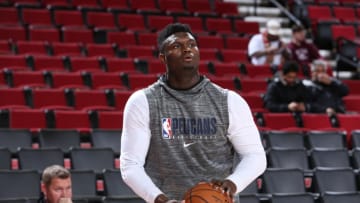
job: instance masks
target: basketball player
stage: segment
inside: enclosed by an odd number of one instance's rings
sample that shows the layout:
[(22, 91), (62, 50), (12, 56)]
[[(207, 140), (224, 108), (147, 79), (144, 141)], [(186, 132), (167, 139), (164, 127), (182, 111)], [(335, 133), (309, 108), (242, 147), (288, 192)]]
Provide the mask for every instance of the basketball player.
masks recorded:
[[(242, 97), (234, 92), (220, 87), (198, 72), (200, 56), (197, 42), (191, 30), (187, 25), (177, 23), (166, 26), (158, 35), (159, 58), (166, 68), (166, 72), (157, 82), (146, 88), (135, 92), (128, 100), (124, 110), (124, 122), (121, 143), (121, 170), (124, 181), (142, 198), (147, 202), (163, 203), (168, 202), (180, 202), (187, 189), (202, 181), (218, 180), (215, 182), (226, 192), (233, 195), (241, 191), (264, 171), (266, 167), (266, 159), (264, 150), (261, 143), (259, 133), (255, 124), (249, 107)], [(234, 151), (242, 160), (234, 166)]]

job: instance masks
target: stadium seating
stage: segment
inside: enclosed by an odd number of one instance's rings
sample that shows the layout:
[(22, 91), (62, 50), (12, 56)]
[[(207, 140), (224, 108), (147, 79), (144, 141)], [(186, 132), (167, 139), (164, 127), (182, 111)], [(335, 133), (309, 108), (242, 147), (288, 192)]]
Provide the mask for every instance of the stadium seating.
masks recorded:
[(74, 148), (70, 150), (70, 156), (72, 169), (77, 170), (94, 170), (97, 174), (101, 173), (104, 169), (115, 169), (115, 161), (114, 152), (109, 148), (92, 148), (86, 149), (78, 148)]
[(33, 170), (24, 170), (14, 171), (6, 170), (2, 170), (0, 173), (0, 187), (2, 188), (0, 192), (0, 199), (24, 198), (33, 198), (38, 199), (40, 195), (40, 175), (37, 171)]
[(97, 188), (96, 186), (97, 180), (95, 171), (83, 169), (85, 170), (72, 170), (71, 173), (73, 196), (74, 198), (83, 199), (89, 199), (93, 201), (102, 199), (97, 195)]
[(351, 147), (354, 148), (360, 148), (360, 130), (355, 130), (351, 132), (351, 145), (352, 143)]
[(333, 127), (333, 125), (329, 116), (325, 114), (318, 114), (304, 113), (301, 115), (303, 127), (302, 125), (302, 127), (310, 130), (322, 129), (323, 130), (327, 129), (331, 130)]
[(275, 149), (279, 148), (288, 149), (305, 149), (307, 148), (305, 142), (305, 136), (303, 132), (299, 131), (276, 131), (272, 130), (264, 134), (264, 136), (265, 144), (266, 148), (273, 148)]
[(234, 25), (235, 31), (236, 32), (243, 35), (244, 36), (250, 36), (258, 33), (260, 29), (260, 27), (259, 23), (255, 22), (249, 22), (238, 19), (234, 21)]
[(1, 25), (8, 26), (16, 26), (20, 24), (20, 21), (17, 9), (15, 7), (11, 7), (5, 8), (7, 7), (2, 7), (0, 10), (0, 21)]
[(359, 202), (360, 200), (360, 194), (356, 193), (350, 193), (344, 192), (346, 193), (325, 193), (322, 197), (322, 201), (325, 203), (329, 203), (346, 202), (352, 203)]
[(55, 10), (53, 16), (54, 14), (54, 21), (56, 26), (69, 27), (77, 27), (81, 28), (85, 27), (85, 24), (82, 15), (82, 13), (76, 10)]
[(8, 27), (0, 27), (0, 39), (3, 40), (26, 40), (27, 36), (25, 28), (21, 26), (12, 26)]
[(20, 55), (47, 55), (47, 50), (46, 45), (47, 44), (42, 41), (39, 41), (34, 40), (30, 41), (17, 41), (14, 45), (16, 48), (16, 53)]
[(344, 167), (351, 168), (350, 158), (347, 149), (336, 149), (318, 150), (314, 149), (316, 150), (312, 150), (310, 155), (310, 159), (314, 167), (331, 168), (340, 168)]
[(275, 130), (288, 129), (294, 128), (295, 130), (298, 126), (294, 116), (290, 113), (264, 113), (263, 115), (265, 124), (264, 125), (264, 126)]
[(38, 130), (38, 129), (47, 128), (47, 124), (46, 113), (44, 110), (38, 109), (14, 109), (9, 112), (9, 126), (10, 128), (23, 129)]
[(358, 124), (360, 121), (360, 115), (356, 114), (346, 114), (340, 115), (340, 113), (337, 117), (340, 125), (340, 128), (346, 130), (347, 134), (347, 140), (346, 138), (347, 144), (349, 144), (350, 146), (351, 140), (351, 132), (354, 130), (359, 129)]
[(40, 173), (47, 167), (54, 164), (63, 166), (64, 164), (64, 155), (60, 148), (36, 149), (21, 148), (18, 152), (17, 151), (20, 167), (23, 170), (36, 170), (40, 172)]
[(233, 34), (233, 29), (232, 22), (230, 19), (224, 18), (219, 18), (221, 19), (215, 18), (207, 18), (205, 22), (205, 25), (208, 32), (216, 34)]
[(52, 25), (51, 14), (49, 10), (45, 9), (23, 9), (22, 12), (22, 18), (21, 20), (22, 24), (28, 25), (47, 26), (51, 27)]
[(346, 136), (343, 132), (339, 131), (308, 131), (306, 135), (307, 141), (311, 149), (347, 149)]
[(21, 67), (18, 69), (22, 70), (22, 69), (26, 70), (28, 66), (26, 61), (26, 57), (25, 57), (22, 55), (1, 55), (0, 58), (0, 65), (1, 69), (7, 69), (5, 68), (12, 70), (17, 67)]
[(29, 40), (34, 41), (39, 41), (54, 42), (58, 42), (61, 40), (60, 36), (60, 32), (55, 28), (47, 28), (33, 27), (29, 27)]
[(86, 85), (84, 79), (83, 80), (84, 74), (81, 72), (70, 73), (68, 72), (52, 72), (52, 73), (48, 75), (49, 79), (50, 86), (53, 88), (60, 88), (64, 89), (64, 90), (68, 88), (83, 89), (87, 89), (90, 87)]
[(241, 202), (246, 203), (260, 203), (260, 201), (259, 197), (258, 197), (255, 195), (240, 195), (239, 198)]
[(296, 168), (300, 169), (304, 171), (306, 170), (310, 170), (310, 164), (306, 149), (280, 149), (272, 148), (267, 152), (270, 165), (270, 166), (267, 167), (276, 168)]
[(47, 71), (51, 72), (56, 71), (66, 71), (64, 64), (63, 58), (60, 56), (35, 56), (37, 57), (33, 57), (33, 67), (32, 67), (34, 71)]
[(187, 24), (191, 27), (193, 32), (197, 34), (207, 34), (206, 29), (204, 27), (202, 18), (198, 17), (190, 16), (179, 16), (176, 21), (182, 23)]
[[(147, 26), (148, 30), (155, 32), (159, 31), (168, 24), (172, 23), (174, 22), (174, 18), (171, 16), (166, 16), (152, 15), (148, 15), (147, 18)], [(149, 42), (156, 42), (156, 40), (153, 40)]]
[(236, 2), (230, 2), (220, 1), (216, 1), (215, 4), (215, 8), (214, 8), (216, 13), (220, 16), (229, 18), (233, 17), (237, 17), (239, 14), (237, 6), (238, 8), (238, 6)]
[(40, 148), (44, 149), (47, 148), (60, 148), (64, 153), (68, 153), (70, 149), (75, 147), (80, 147), (81, 141), (80, 134), (78, 131), (71, 129), (41, 129), (38, 136)]
[(258, 182), (259, 181), (255, 180), (251, 182), (245, 189), (241, 191), (239, 195), (241, 196), (250, 195), (257, 195), (255, 194), (259, 193)]
[(109, 11), (119, 11), (130, 12), (131, 10), (129, 6), (129, 4), (127, 0), (102, 0), (101, 2), (103, 7)]
[(296, 203), (315, 203), (315, 199), (313, 195), (309, 194), (305, 193), (307, 194), (273, 194), (271, 198), (271, 202), (274, 203), (289, 203), (287, 202)]
[(66, 92), (62, 89), (32, 89), (31, 92), (31, 107), (33, 108), (46, 109), (51, 110), (60, 109), (67, 110), (71, 110), (74, 108), (70, 106), (69, 107), (70, 102), (67, 97)]
[(102, 201), (102, 203), (124, 203), (122, 202), (131, 203), (144, 203), (146, 202), (142, 199), (138, 197), (104, 197)]
[(319, 193), (332, 192), (348, 192), (348, 193), (357, 191), (357, 186), (356, 179), (354, 171), (350, 168), (317, 168), (314, 172), (314, 179), (313, 177), (314, 182), (315, 192)]
[[(123, 119), (123, 112), (121, 111), (97, 111), (97, 124), (96, 126), (101, 129), (110, 129), (117, 130), (122, 129)], [(117, 149), (116, 151), (118, 151)]]
[(94, 129), (90, 134), (92, 146), (96, 148), (98, 148), (111, 147), (115, 154), (119, 155), (120, 153), (120, 144), (119, 140), (121, 139), (121, 130), (114, 130), (98, 129)]
[(6, 147), (12, 153), (16, 153), (19, 147), (20, 148), (32, 148), (32, 143), (33, 145), (32, 139), (32, 135), (30, 131), (26, 129), (9, 129), (5, 128), (0, 130), (0, 146)]
[(137, 196), (122, 180), (121, 176), (121, 172), (118, 170), (110, 170), (108, 169), (103, 171), (104, 183), (105, 189), (107, 196), (112, 197), (137, 197)]
[(22, 108), (27, 108), (29, 107), (27, 102), (24, 90), (21, 88), (3, 88), (1, 89), (0, 90), (0, 97), (2, 98), (0, 101), (0, 108), (3, 109)]
[(91, 27), (95, 29), (101, 30), (105, 29), (105, 30), (109, 29), (110, 30), (114, 30), (118, 29), (116, 23), (115, 18), (113, 14), (109, 12), (87, 12), (86, 20), (87, 24), (87, 26)]
[(10, 170), (11, 168), (11, 153), (9, 149), (4, 147), (1, 147), (0, 150), (0, 169), (3, 170)]
[(275, 193), (302, 194), (306, 193), (306, 189), (304, 181), (304, 176), (303, 172), (299, 169), (288, 169), (280, 168), (282, 169), (272, 168), (267, 168), (263, 175), (262, 174), (263, 179), (263, 183), (264, 191), (271, 194)]
[(81, 43), (73, 42), (65, 42), (67, 43), (61, 42), (52, 42), (50, 45), (50, 47), (52, 55), (59, 56), (82, 56), (82, 46), (79, 44)]

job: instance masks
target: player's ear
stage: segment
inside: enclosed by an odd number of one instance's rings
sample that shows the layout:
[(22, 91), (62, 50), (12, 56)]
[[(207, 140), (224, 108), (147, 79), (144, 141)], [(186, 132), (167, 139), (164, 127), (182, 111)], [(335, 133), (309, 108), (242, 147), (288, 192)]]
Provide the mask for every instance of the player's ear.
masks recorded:
[(41, 183), (41, 190), (44, 195), (47, 196), (46, 191), (47, 193), (46, 188), (46, 187), (44, 183)]
[(166, 57), (164, 53), (159, 53), (158, 57), (160, 61), (164, 64), (166, 64)]

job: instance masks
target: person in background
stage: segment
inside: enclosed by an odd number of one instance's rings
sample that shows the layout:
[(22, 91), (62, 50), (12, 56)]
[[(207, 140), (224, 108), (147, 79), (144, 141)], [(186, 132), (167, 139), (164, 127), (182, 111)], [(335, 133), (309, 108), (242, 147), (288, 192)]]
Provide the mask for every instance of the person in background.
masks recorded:
[(283, 61), (289, 57), (286, 48), (286, 44), (281, 41), (279, 36), (280, 34), (280, 22), (276, 20), (269, 20), (266, 26), (266, 30), (253, 36), (250, 40), (248, 46), (248, 54), (251, 59), (251, 63), (255, 65), (263, 65), (267, 64), (272, 66), (275, 69), (284, 62)]
[(327, 67), (326, 63), (322, 60), (315, 60), (311, 67), (311, 80), (304, 80), (304, 84), (307, 86), (311, 93), (313, 100), (314, 107), (313, 110), (314, 113), (326, 113), (331, 115), (337, 113), (345, 113), (346, 109), (341, 97), (343, 97), (349, 94), (349, 89), (346, 84), (343, 83), (335, 78), (331, 76), (327, 73)]
[[(182, 201), (183, 196), (188, 189), (201, 181), (212, 182), (235, 199), (235, 194), (241, 191), (266, 170), (266, 157), (257, 128), (248, 105), (242, 97), (233, 91), (225, 89), (213, 83), (207, 78), (199, 73), (200, 54), (196, 39), (189, 26), (184, 24), (177, 23), (168, 25), (158, 34), (159, 59), (165, 66), (166, 72), (154, 83), (148, 87), (134, 92), (127, 101), (124, 111), (124, 121), (121, 142), (120, 166), (123, 180), (135, 193), (149, 203), (173, 203)], [(241, 161), (234, 164), (235, 154), (241, 156)]]
[(312, 43), (308, 43), (306, 40), (306, 31), (304, 27), (300, 25), (294, 25), (292, 28), (292, 34), (293, 32), (292, 40), (288, 45), (287, 47), (290, 54), (290, 58), (295, 61), (300, 65), (301, 71), (302, 74), (307, 77), (310, 77), (310, 66), (313, 61), (321, 58), (319, 51), (316, 46)]
[(278, 78), (277, 76), (268, 86), (267, 90), (264, 96), (264, 103), (266, 108), (271, 112), (308, 112), (312, 111), (313, 106), (311, 102), (311, 96), (302, 81), (298, 76), (299, 69), (298, 64), (294, 61), (286, 61), (283, 66)]
[(43, 196), (38, 202), (41, 203), (72, 203), (72, 190), (71, 175), (69, 171), (63, 167), (58, 165), (53, 165), (48, 167), (43, 171), (42, 178), (41, 189)]

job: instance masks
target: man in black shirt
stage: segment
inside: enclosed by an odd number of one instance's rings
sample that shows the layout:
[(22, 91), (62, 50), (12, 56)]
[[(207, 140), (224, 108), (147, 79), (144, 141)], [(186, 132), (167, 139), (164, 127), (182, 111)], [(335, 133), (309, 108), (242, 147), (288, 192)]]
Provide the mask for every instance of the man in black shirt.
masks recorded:
[(299, 68), (297, 63), (293, 61), (286, 61), (283, 66), (279, 77), (274, 79), (274, 81), (269, 84), (267, 91), (264, 98), (265, 107), (271, 112), (309, 112), (312, 108), (310, 95), (306, 88), (302, 82), (298, 77)]
[(320, 60), (316, 60), (313, 64), (311, 68), (311, 80), (305, 80), (304, 83), (307, 86), (311, 93), (313, 102), (313, 107), (312, 112), (317, 113), (325, 113), (330, 114), (341, 113), (345, 113), (345, 106), (341, 98), (348, 95), (349, 91), (348, 87), (343, 83), (339, 80), (330, 76), (327, 72), (327, 66), (324, 61)]

